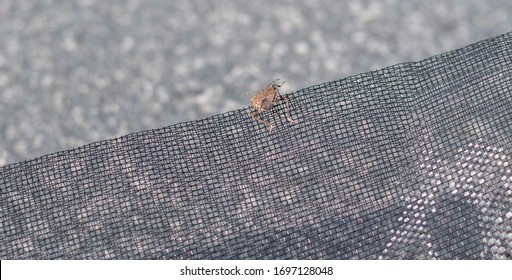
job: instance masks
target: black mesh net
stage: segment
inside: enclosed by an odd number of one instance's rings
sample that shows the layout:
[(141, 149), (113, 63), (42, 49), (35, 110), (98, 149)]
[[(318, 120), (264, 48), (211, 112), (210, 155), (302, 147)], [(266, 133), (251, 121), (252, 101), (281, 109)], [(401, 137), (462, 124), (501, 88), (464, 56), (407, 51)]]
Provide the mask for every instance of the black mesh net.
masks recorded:
[(274, 113), (268, 112), (259, 116), (275, 125), (271, 133), (265, 125), (252, 119), (245, 109), (91, 144), (0, 168), (0, 258), (5, 259), (432, 259), (511, 259), (512, 243), (512, 32), (418, 62), (405, 63), (287, 94), (294, 124), (281, 117), (286, 111), (285, 103), (277, 102)]

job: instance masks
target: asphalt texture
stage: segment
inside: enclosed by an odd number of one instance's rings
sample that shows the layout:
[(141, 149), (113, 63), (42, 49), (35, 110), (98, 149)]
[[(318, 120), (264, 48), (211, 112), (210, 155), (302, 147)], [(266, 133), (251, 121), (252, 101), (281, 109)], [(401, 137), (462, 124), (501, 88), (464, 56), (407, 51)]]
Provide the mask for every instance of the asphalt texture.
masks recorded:
[(248, 106), (249, 94), (262, 88), (277, 77), (287, 81), (282, 90), (287, 92), (404, 62), (419, 60), (464, 46), (511, 30), (512, 1), (278, 1), (44, 1), (15, 1), (1, 0), (0, 5), (0, 166), (130, 133), (198, 119)]

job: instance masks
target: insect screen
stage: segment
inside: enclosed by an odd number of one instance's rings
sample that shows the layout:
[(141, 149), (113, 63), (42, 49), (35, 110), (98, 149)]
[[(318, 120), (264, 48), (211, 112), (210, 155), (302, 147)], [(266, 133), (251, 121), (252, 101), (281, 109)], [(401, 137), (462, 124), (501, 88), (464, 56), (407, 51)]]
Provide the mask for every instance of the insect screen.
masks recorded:
[(418, 62), (405, 63), (288, 93), (292, 122), (286, 121), (286, 103), (277, 101), (271, 111), (265, 111), (257, 116), (273, 124), (271, 133), (265, 124), (254, 120), (246, 108), (199, 120), (136, 133), (9, 165), (0, 168), (0, 258), (5, 259), (433, 259), (511, 259), (512, 241), (512, 32)]

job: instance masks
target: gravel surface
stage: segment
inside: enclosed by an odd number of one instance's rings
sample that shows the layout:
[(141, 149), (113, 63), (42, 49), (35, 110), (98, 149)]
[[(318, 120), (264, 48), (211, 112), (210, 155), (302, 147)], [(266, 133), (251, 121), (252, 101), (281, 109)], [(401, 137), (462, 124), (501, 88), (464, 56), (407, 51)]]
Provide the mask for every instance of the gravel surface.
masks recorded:
[(193, 1), (15, 1), (1, 0), (0, 6), (0, 166), (83, 145), (91, 142), (205, 117), (248, 106), (249, 92), (259, 90), (275, 78), (287, 80), (283, 92), (290, 91), (403, 62), (422, 59), (500, 34), (511, 31), (512, 1), (279, 1)]

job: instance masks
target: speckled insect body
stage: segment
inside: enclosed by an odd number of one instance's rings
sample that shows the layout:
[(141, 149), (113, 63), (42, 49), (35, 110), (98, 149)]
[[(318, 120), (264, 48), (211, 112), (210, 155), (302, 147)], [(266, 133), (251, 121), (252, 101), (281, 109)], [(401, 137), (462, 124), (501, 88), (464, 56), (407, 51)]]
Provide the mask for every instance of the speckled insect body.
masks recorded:
[[(252, 118), (257, 121), (261, 123), (265, 124), (269, 126), (269, 132), (271, 132), (273, 127), (272, 123), (261, 119), (257, 116), (261, 113), (265, 111), (272, 111), (276, 103), (283, 100), (286, 102), (287, 112), (287, 117), (286, 117), (289, 122), (293, 122), (293, 119), (291, 117), (289, 103), (289, 98), (286, 96), (284, 97), (280, 95), (278, 88), (282, 86), (284, 82), (280, 84), (275, 83), (279, 80), (275, 80), (262, 90), (258, 92), (252, 97), (250, 101), (250, 105), (249, 109), (252, 114)], [(256, 112), (252, 112), (255, 108)]]

